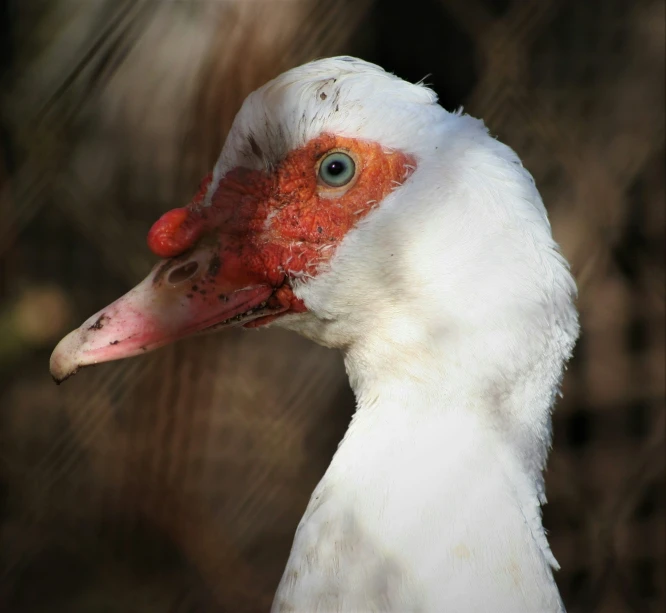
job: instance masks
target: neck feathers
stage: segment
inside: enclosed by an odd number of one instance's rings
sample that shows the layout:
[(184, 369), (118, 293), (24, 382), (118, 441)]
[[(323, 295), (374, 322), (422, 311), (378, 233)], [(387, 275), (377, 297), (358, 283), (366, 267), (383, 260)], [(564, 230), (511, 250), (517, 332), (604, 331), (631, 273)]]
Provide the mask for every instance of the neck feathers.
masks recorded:
[(333, 612), (354, 610), (411, 611), (481, 611), (494, 602), (496, 609), (523, 613), (563, 611), (550, 567), (557, 565), (549, 550), (541, 524), (538, 487), (483, 411), (436, 400), (436, 393), (409, 397), (395, 389), (385, 389), (373, 397), (362, 392), (357, 413), (328, 470), (315, 491), (296, 536), (292, 553), (276, 601), (300, 610), (315, 610), (324, 593), (332, 599), (324, 610)]

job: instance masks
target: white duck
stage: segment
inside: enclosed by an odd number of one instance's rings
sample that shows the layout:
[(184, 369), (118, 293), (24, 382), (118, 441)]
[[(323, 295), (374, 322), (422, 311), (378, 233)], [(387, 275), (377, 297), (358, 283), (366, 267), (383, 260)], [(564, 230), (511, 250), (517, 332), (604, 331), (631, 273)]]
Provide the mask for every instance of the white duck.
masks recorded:
[(347, 57), (318, 60), (287, 72), (250, 95), (238, 113), (217, 165), (189, 206), (166, 213), (149, 232), (149, 247), (164, 259), (142, 283), (63, 339), (50, 359), (53, 376), (61, 381), (82, 366), (141, 353), (190, 334), (230, 326), (282, 325), (327, 346), (341, 348), (357, 402), (357, 411), (297, 530), (291, 554), (273, 605), (273, 612), (557, 612), (564, 611), (551, 570), (557, 567), (542, 527), (540, 505), (545, 501), (542, 474), (551, 438), (550, 412), (578, 332), (574, 282), (553, 238), (544, 206), (531, 177), (512, 150), (491, 137), (480, 120), (441, 109), (432, 90), (405, 82), (366, 62)]

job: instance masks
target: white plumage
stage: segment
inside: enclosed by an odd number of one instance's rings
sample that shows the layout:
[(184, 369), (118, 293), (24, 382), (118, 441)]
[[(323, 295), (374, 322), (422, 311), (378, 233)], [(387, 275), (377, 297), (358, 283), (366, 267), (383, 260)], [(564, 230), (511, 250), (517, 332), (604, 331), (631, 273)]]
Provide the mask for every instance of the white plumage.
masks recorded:
[(531, 177), (512, 150), (491, 137), (481, 121), (440, 108), (431, 90), (401, 80), (372, 65), (349, 57), (320, 60), (289, 71), (250, 95), (240, 110), (216, 166), (204, 204), (210, 205), (218, 185), (231, 169), (241, 166), (269, 172), (289, 153), (325, 133), (379, 143), (387, 150), (403, 151), (417, 161), (411, 174), (349, 232), (315, 276), (293, 277), (293, 293), (304, 302), (308, 312), (279, 317), (276, 322), (325, 345), (341, 349), (359, 408), (303, 517), (272, 609), (276, 613), (422, 612), (427, 613), (556, 613), (564, 610), (551, 571), (556, 566), (542, 526), (540, 505), (545, 501), (542, 474), (551, 438), (550, 412), (578, 332), (574, 282), (552, 236), (545, 209)]

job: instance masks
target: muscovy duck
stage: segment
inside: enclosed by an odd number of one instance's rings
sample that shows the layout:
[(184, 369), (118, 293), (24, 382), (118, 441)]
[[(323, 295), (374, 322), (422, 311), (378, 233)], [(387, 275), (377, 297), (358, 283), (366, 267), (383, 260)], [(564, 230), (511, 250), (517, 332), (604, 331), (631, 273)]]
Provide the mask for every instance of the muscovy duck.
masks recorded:
[(188, 206), (167, 212), (151, 229), (147, 244), (162, 259), (144, 281), (64, 338), (51, 356), (51, 373), (60, 382), (83, 366), (143, 353), (188, 335), (230, 327), (284, 326), (326, 346), (340, 348), (357, 402), (356, 412), (298, 527), (289, 559), (274, 601), (273, 612), (470, 612), (543, 613), (564, 611), (551, 569), (557, 567), (540, 520), (545, 497), (542, 474), (551, 440), (551, 410), (578, 333), (574, 280), (553, 238), (541, 196), (514, 151), (490, 136), (481, 120), (442, 109), (430, 88), (404, 81), (365, 61), (343, 57), (319, 60), (288, 71), (251, 94), (240, 109), (216, 165)]

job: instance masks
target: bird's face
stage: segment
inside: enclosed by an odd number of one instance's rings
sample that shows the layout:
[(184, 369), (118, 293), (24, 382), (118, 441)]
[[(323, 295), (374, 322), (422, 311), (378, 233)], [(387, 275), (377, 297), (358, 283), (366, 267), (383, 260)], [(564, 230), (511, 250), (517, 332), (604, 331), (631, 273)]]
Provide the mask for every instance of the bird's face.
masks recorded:
[(397, 79), (377, 67), (351, 58), (330, 58), (292, 69), (250, 95), (240, 109), (214, 170), (189, 205), (166, 213), (151, 229), (147, 244), (161, 260), (145, 280), (64, 338), (51, 356), (51, 372), (60, 381), (83, 366), (139, 354), (187, 336), (232, 326), (261, 327), (275, 321), (328, 346), (369, 349), (374, 356), (384, 352), (390, 365), (394, 356), (431, 350), (433, 342), (463, 333), (487, 339), (500, 330), (524, 329), (523, 322), (548, 319), (553, 311), (570, 320), (573, 283), (553, 241), (546, 213), (532, 180), (512, 151), (491, 138), (480, 121), (442, 110), (430, 89)]
[(147, 278), (124, 296), (87, 320), (82, 326), (63, 339), (51, 358), (53, 376), (61, 381), (82, 366), (140, 354), (187, 336), (233, 326), (260, 327), (289, 314), (305, 313), (310, 306), (294, 294), (294, 283), (306, 282), (328, 266), (338, 246), (350, 230), (411, 174), (416, 162), (408, 155), (395, 150), (387, 151), (377, 143), (324, 133), (289, 153), (278, 164), (259, 170), (235, 166), (213, 187), (209, 174), (189, 206), (167, 212), (154, 225), (147, 236), (150, 249), (162, 258)]

